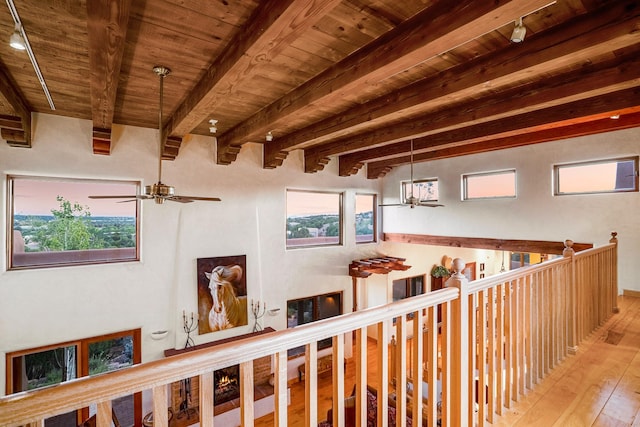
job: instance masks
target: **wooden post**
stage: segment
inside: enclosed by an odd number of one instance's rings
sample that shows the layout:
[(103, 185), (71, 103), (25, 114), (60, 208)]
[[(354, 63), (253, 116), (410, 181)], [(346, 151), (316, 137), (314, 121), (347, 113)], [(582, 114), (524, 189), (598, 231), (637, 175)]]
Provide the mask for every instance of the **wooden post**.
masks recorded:
[(279, 427), (286, 427), (288, 423), (288, 415), (287, 410), (288, 406), (287, 377), (287, 351), (281, 351), (275, 355), (276, 366), (274, 378), (275, 390), (274, 388), (275, 400), (274, 426)]
[(447, 425), (456, 426), (466, 425), (470, 411), (469, 390), (468, 386), (469, 378), (469, 334), (467, 314), (469, 305), (468, 298), (468, 281), (462, 273), (465, 267), (465, 262), (457, 257), (453, 262), (454, 273), (447, 281), (444, 287), (457, 287), (461, 293), (457, 300), (452, 301), (451, 310), (452, 341), (451, 346), (452, 353), (451, 362), (451, 393), (452, 399), (450, 408), (451, 420)]
[(618, 288), (618, 279), (617, 275), (618, 267), (618, 256), (617, 251), (618, 245), (617, 232), (614, 231), (610, 233), (612, 237), (609, 241), (610, 243), (615, 244), (613, 260), (612, 273), (612, 285), (611, 283), (613, 304), (612, 311), (614, 313), (619, 313), (619, 307), (617, 306)]
[(214, 419), (214, 375), (213, 370), (200, 375), (198, 383), (199, 399), (199, 405), (200, 427), (213, 427)]
[(570, 267), (568, 272), (569, 276), (569, 308), (568, 306), (569, 314), (568, 337), (568, 350), (569, 354), (576, 355), (578, 348), (578, 339), (577, 337), (578, 333), (577, 322), (578, 324), (577, 312), (578, 298), (577, 283), (575, 271), (575, 262), (574, 257), (575, 253), (572, 240), (565, 240), (564, 244), (563, 257), (571, 259)]

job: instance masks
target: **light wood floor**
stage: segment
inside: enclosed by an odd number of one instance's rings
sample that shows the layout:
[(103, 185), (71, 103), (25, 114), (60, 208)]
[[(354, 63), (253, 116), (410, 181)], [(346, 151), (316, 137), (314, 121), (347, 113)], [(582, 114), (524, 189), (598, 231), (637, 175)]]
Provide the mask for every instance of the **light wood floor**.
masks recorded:
[[(620, 312), (614, 315), (580, 345), (576, 355), (570, 356), (523, 398), (516, 402), (497, 419), (495, 425), (503, 427), (510, 426), (576, 426), (640, 426), (640, 298), (619, 297)], [(289, 426), (304, 426), (304, 382), (291, 384), (291, 401), (288, 414)], [(319, 376), (318, 407), (319, 420), (325, 419), (327, 410), (331, 407), (331, 373)], [(375, 341), (369, 341), (369, 383), (375, 387)], [(349, 395), (354, 385), (354, 363), (349, 359), (346, 370), (345, 391)], [(273, 427), (273, 414), (256, 419), (256, 427)]]

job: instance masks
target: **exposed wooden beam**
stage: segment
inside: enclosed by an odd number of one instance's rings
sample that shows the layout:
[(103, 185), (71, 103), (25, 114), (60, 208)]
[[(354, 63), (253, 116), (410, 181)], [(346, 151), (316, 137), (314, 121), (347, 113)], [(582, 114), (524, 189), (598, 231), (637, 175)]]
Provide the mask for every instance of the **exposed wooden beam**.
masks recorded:
[[(467, 96), (475, 97), (481, 94), (499, 90), (500, 86), (507, 84), (513, 85), (517, 78), (528, 79), (532, 74), (554, 72), (565, 67), (568, 61), (589, 61), (598, 56), (637, 42), (639, 36), (634, 29), (637, 23), (638, 11), (629, 7), (628, 2), (607, 6), (594, 12), (580, 16), (541, 34), (530, 38), (526, 42), (473, 60), (368, 102), (279, 138), (264, 146), (264, 168), (272, 168), (280, 165), (290, 150), (303, 143), (308, 144), (338, 138), (347, 130), (352, 134), (365, 127), (388, 120), (389, 116), (396, 114), (411, 115), (417, 111), (448, 104)], [(337, 140), (336, 145), (342, 144), (344, 140)]]
[[(211, 112), (211, 107), (216, 105), (218, 96), (226, 96), (217, 94), (213, 89), (220, 85), (235, 86), (246, 71), (252, 67), (256, 57), (263, 57), (263, 60), (275, 57), (287, 47), (298, 37), (314, 25), (329, 11), (339, 4), (341, 0), (324, 0), (313, 2), (305, 0), (272, 0), (262, 2), (243, 30), (231, 41), (210, 67), (202, 78), (170, 118), (165, 126), (166, 135), (185, 135), (202, 122), (208, 119)], [(234, 161), (238, 151), (218, 142), (218, 164), (227, 164)]]
[[(517, 252), (524, 252), (561, 255), (564, 249), (564, 241), (560, 242), (546, 241), (482, 238), (439, 236), (416, 234), (390, 233), (384, 233), (383, 237), (384, 241), (393, 242), (440, 246), (479, 249), (487, 249)], [(576, 252), (592, 248), (593, 243), (580, 243), (574, 242), (572, 247)]]
[[(26, 100), (17, 87), (15, 83), (6, 72), (3, 66), (0, 66), (0, 92), (16, 113), (17, 117), (12, 116), (11, 122), (8, 127), (2, 127), (3, 133), (2, 138), (6, 140), (8, 145), (13, 146), (31, 148), (31, 108)], [(15, 128), (18, 119), (21, 127), (19, 129)]]
[(162, 145), (162, 160), (175, 160), (179, 152), (179, 150), (182, 144), (183, 138), (174, 136), (171, 136), (166, 139)]
[[(548, 129), (468, 144), (460, 146), (440, 149), (415, 155), (414, 162), (421, 162), (449, 158), (528, 145), (553, 141), (631, 128), (640, 127), (640, 112), (634, 112), (630, 109), (624, 111), (618, 120), (607, 117), (584, 123), (570, 124), (566, 126)], [(411, 156), (403, 156), (391, 160), (367, 163), (367, 178), (374, 179), (384, 177), (393, 167), (409, 163)]]
[[(94, 154), (110, 154), (111, 143), (110, 138), (120, 72), (125, 45), (125, 41), (131, 6), (131, 0), (95, 0), (87, 2), (87, 21), (89, 53), (91, 106), (94, 130), (93, 145)], [(96, 128), (99, 132), (96, 138)]]
[[(520, 114), (577, 100), (590, 98), (613, 91), (635, 87), (640, 76), (640, 56), (636, 50), (627, 55), (575, 71), (571, 71), (555, 77), (518, 88), (493, 94), (462, 105), (454, 104), (450, 108), (410, 119), (402, 123), (395, 123), (392, 130), (383, 129), (365, 134), (354, 140), (355, 144), (386, 136), (411, 135), (417, 132), (424, 134), (434, 130), (444, 131), (498, 119), (510, 115)], [(346, 154), (339, 157), (339, 172), (341, 176), (347, 176), (358, 171), (357, 165), (374, 160), (395, 156), (409, 152), (409, 141), (401, 142)], [(316, 152), (330, 149), (325, 147), (305, 151), (305, 168), (312, 172), (317, 156)], [(414, 140), (414, 150), (417, 155), (422, 148), (431, 149), (431, 137), (427, 136)], [(348, 149), (352, 145), (342, 144), (335, 149)]]
[(349, 92), (356, 92), (362, 88), (416, 66), (430, 58), (498, 28), (549, 3), (545, 0), (514, 0), (502, 2), (482, 2), (463, 0), (453, 4), (449, 2), (438, 2), (433, 6), (415, 15), (397, 27), (347, 57), (255, 114), (244, 122), (221, 135), (218, 139), (218, 151), (230, 146), (237, 146), (250, 141), (261, 142), (264, 134), (279, 123), (284, 121), (312, 103), (317, 107), (331, 104)]
[(111, 147), (111, 129), (102, 129), (94, 127), (92, 133), (92, 139), (93, 153), (103, 155), (109, 155)]
[[(587, 123), (607, 117), (615, 113), (631, 113), (639, 111), (640, 97), (640, 86), (630, 89), (622, 90), (591, 98), (514, 116), (431, 135), (423, 139), (418, 139), (413, 142), (422, 149), (430, 148), (432, 150), (458, 147), (473, 143), (511, 137), (531, 132), (537, 132), (567, 126)], [(372, 170), (367, 176), (375, 179), (375, 173), (392, 166), (409, 163), (409, 156), (404, 156), (400, 158), (368, 163), (367, 168)], [(414, 161), (421, 161), (420, 155), (414, 155)]]

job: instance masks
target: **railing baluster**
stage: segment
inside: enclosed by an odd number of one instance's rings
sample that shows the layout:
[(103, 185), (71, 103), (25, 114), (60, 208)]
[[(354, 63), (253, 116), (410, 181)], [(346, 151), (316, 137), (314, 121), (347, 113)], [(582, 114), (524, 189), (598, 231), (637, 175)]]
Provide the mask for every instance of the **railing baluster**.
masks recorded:
[[(387, 343), (389, 342), (389, 327), (387, 321), (378, 322), (378, 343), (377, 347), (378, 351), (378, 387), (377, 396), (378, 402), (384, 402), (384, 396), (389, 396), (389, 347)], [(377, 427), (388, 427), (388, 405), (382, 404), (377, 404)]]
[(200, 427), (213, 427), (214, 421), (214, 375), (212, 370), (211, 372), (204, 373), (199, 376), (198, 386), (199, 392), (199, 405)]
[(333, 407), (334, 421), (336, 421), (336, 414), (338, 415), (337, 420), (333, 425), (339, 427), (345, 427), (344, 410), (345, 406), (344, 401), (344, 336), (341, 334), (332, 337), (332, 350), (333, 354), (332, 359), (332, 378), (333, 400)]
[[(406, 407), (407, 385), (407, 352), (406, 348), (407, 344), (406, 317), (403, 315), (396, 318), (396, 381), (395, 385), (396, 399), (396, 426), (403, 427), (406, 425), (406, 416), (407, 412)], [(384, 406), (384, 399), (379, 395), (378, 404)]]
[[(435, 329), (436, 345), (435, 352), (430, 352), (425, 355), (423, 353), (423, 346), (424, 336), (422, 327), (424, 318), (423, 314), (423, 310), (418, 310), (413, 315), (413, 329), (412, 356), (413, 386), (413, 404), (411, 408), (412, 416), (412, 420), (421, 420), (423, 415), (422, 412), (422, 399), (423, 401), (422, 384), (423, 380), (431, 381), (423, 378), (423, 362), (425, 356), (429, 359), (435, 359), (437, 363), (437, 320), (429, 327), (431, 332), (433, 327)], [(438, 310), (437, 308), (429, 307), (427, 313)], [(429, 320), (433, 319), (428, 315), (427, 325), (429, 325)], [(428, 402), (433, 401), (433, 396)], [(429, 414), (429, 418), (436, 419), (432, 418)]]
[(505, 355), (505, 349), (504, 314), (504, 284), (500, 283), (496, 287), (496, 350), (498, 370), (497, 369), (496, 386), (497, 390), (496, 395), (496, 403), (498, 416), (503, 414), (503, 409), (506, 405), (504, 397), (505, 389), (504, 385), (506, 364)]
[[(426, 337), (425, 342), (427, 343), (426, 366), (426, 377), (424, 380), (427, 384), (427, 413), (428, 427), (435, 427), (437, 418), (437, 407), (438, 397), (437, 392), (438, 370), (438, 363), (437, 359), (438, 351), (438, 321), (437, 319), (438, 307), (431, 307), (427, 309), (426, 330)], [(418, 401), (418, 395), (416, 391), (417, 388), (421, 396), (422, 390), (421, 383), (417, 383), (414, 387), (414, 420), (419, 420), (417, 411), (422, 406), (420, 401)]]
[(153, 417), (154, 427), (168, 427), (168, 421), (167, 400), (168, 398), (167, 385), (154, 386), (152, 390), (153, 408)]
[(496, 324), (497, 320), (495, 311), (496, 307), (495, 288), (489, 288), (487, 293), (488, 297), (487, 304), (487, 317), (488, 327), (487, 334), (488, 340), (487, 353), (488, 357), (487, 361), (488, 367), (488, 385), (487, 421), (492, 424), (494, 423), (494, 415), (496, 411), (495, 405), (496, 403), (496, 374)]
[(368, 378), (367, 371), (367, 352), (368, 348), (367, 343), (367, 328), (360, 328), (356, 330), (356, 349), (355, 353), (356, 381), (356, 425), (361, 426), (366, 425), (367, 415), (367, 382)]
[(111, 400), (105, 400), (107, 401), (98, 402), (96, 406), (97, 406), (96, 419), (96, 427), (111, 427), (112, 419), (112, 404)]
[[(313, 427), (317, 426), (318, 422), (317, 393), (317, 341), (314, 341), (306, 345), (305, 358), (305, 423), (306, 427)], [(336, 425), (337, 411), (333, 411), (333, 418), (332, 422)]]
[(451, 420), (451, 385), (452, 377), (450, 368), (452, 365), (452, 332), (451, 321), (452, 305), (449, 301), (441, 305), (441, 317), (442, 323), (441, 330), (441, 353), (442, 351), (441, 366), (442, 398), (441, 411), (441, 427), (447, 427), (450, 425), (449, 420)]
[(275, 403), (274, 426), (279, 427), (286, 427), (288, 424), (288, 416), (287, 412), (288, 402), (287, 371), (287, 363), (288, 357), (286, 351), (281, 351), (275, 354), (274, 392)]
[(241, 424), (244, 427), (252, 427), (254, 424), (254, 390), (253, 367), (253, 360), (240, 363), (239, 369), (240, 383), (240, 402)]
[(477, 308), (478, 318), (477, 331), (478, 331), (476, 344), (478, 348), (477, 355), (477, 363), (476, 398), (478, 406), (478, 426), (484, 426), (486, 414), (485, 412), (486, 392), (486, 365), (487, 361), (486, 348), (486, 292), (483, 290), (477, 294)]

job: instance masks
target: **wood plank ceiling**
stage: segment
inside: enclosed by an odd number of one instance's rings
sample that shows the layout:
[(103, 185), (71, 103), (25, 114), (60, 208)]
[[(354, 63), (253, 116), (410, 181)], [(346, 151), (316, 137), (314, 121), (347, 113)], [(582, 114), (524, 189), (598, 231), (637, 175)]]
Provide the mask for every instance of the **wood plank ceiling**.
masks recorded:
[[(616, 0), (477, 0), (282, 0), (192, 1), (168, 0), (13, 0), (56, 109), (52, 111), (26, 53), (7, 45), (15, 26), (8, 7), (0, 19), (0, 71), (0, 132), (10, 145), (30, 147), (32, 111), (93, 120), (93, 149), (96, 154), (110, 154), (112, 125), (117, 124), (158, 128), (159, 80), (151, 68), (161, 64), (173, 70), (164, 82), (163, 158), (175, 159), (183, 139), (190, 134), (209, 135), (209, 119), (217, 120), (217, 164), (231, 164), (247, 142), (263, 144), (265, 168), (277, 168), (292, 150), (304, 149), (305, 172), (318, 172), (330, 161), (339, 161), (339, 175), (347, 176), (358, 172), (366, 163), (368, 178), (383, 177), (392, 167), (408, 163), (412, 139), (417, 162), (488, 151), (637, 126), (640, 122), (640, 1)], [(522, 44), (509, 41), (516, 22), (521, 16), (527, 32)], [(274, 140), (266, 141), (268, 131)]]

